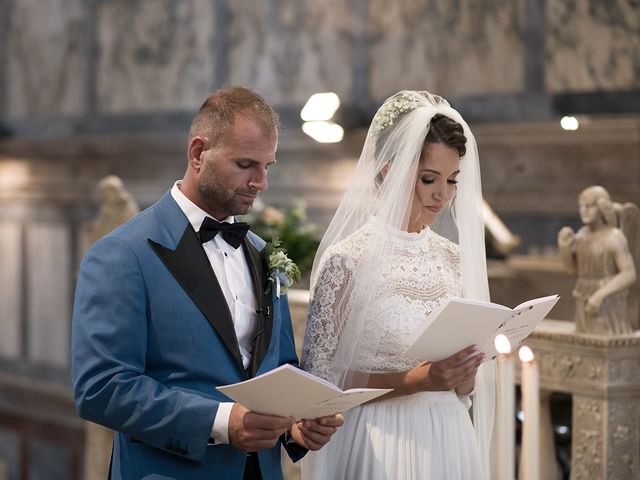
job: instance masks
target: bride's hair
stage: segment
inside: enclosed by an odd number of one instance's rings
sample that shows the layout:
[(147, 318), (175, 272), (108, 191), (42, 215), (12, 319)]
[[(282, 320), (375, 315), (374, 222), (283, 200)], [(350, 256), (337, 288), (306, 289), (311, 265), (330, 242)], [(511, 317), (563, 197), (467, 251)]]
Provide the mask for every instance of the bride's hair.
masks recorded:
[[(454, 148), (458, 151), (458, 155), (462, 158), (466, 153), (466, 147), (467, 139), (462, 125), (454, 120), (442, 114), (435, 114), (429, 123), (429, 129), (424, 141), (424, 148), (431, 143), (443, 144), (449, 147)], [(387, 141), (390, 131), (394, 128), (386, 127), (379, 135), (376, 139), (376, 151), (381, 153), (383, 144)], [(379, 188), (383, 181), (385, 173), (383, 168), (377, 175), (375, 181), (376, 187)], [(390, 161), (394, 160), (391, 157)]]
[(460, 157), (464, 156), (466, 152), (466, 139), (462, 125), (455, 121), (441, 114), (435, 114), (431, 120), (429, 131), (425, 140), (425, 145), (429, 143), (439, 143), (457, 149)]

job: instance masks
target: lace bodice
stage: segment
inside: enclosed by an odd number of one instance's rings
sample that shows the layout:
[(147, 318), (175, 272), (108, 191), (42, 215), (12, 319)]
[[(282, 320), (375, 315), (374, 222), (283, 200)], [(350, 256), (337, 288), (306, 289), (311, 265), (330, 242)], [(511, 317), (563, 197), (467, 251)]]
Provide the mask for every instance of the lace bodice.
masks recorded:
[[(391, 243), (390, 258), (381, 262), (379, 278), (367, 279), (373, 289), (373, 295), (364, 332), (359, 339), (353, 365), (358, 371), (380, 373), (406, 370), (415, 366), (421, 360), (404, 356), (402, 352), (409, 346), (410, 336), (428, 314), (447, 296), (461, 296), (461, 282), (459, 262), (459, 247), (455, 244), (426, 228), (421, 233), (410, 233), (396, 230), (387, 232)], [(311, 299), (302, 355), (303, 368), (334, 383), (338, 382), (339, 372), (335, 372), (331, 363), (345, 326), (349, 320), (347, 312), (352, 310), (349, 302), (354, 283), (354, 272), (370, 241), (374, 226), (373, 220), (349, 237), (327, 250)]]

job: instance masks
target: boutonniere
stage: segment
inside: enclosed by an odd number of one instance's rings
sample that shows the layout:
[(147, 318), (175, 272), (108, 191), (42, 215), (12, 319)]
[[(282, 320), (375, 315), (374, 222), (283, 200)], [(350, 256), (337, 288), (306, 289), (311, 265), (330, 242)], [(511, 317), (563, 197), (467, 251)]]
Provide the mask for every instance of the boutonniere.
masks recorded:
[(278, 238), (274, 238), (272, 241), (267, 243), (264, 249), (264, 253), (267, 260), (268, 276), (269, 285), (268, 283), (266, 294), (270, 292), (273, 284), (275, 286), (276, 296), (278, 299), (281, 293), (286, 293), (288, 289), (295, 282), (300, 280), (301, 274), (298, 267), (286, 254), (286, 250), (280, 246), (280, 242)]

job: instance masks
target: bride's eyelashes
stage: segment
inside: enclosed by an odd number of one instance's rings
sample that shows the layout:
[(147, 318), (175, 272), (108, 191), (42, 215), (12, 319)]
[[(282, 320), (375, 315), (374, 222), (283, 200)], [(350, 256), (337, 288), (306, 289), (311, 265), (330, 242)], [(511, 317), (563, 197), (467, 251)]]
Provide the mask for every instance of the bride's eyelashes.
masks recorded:
[[(435, 178), (430, 178), (422, 177), (421, 180), (423, 184), (432, 184), (435, 182)], [(458, 180), (456, 179), (451, 179), (447, 180), (448, 185), (449, 184), (454, 185), (458, 184)]]

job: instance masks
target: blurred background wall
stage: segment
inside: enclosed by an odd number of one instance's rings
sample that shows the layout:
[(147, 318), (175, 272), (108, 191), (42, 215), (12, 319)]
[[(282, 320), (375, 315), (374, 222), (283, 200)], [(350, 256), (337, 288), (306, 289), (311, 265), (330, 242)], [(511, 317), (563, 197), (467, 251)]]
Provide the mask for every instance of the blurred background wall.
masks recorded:
[[(81, 225), (97, 213), (94, 185), (107, 174), (119, 175), (143, 208), (157, 200), (184, 172), (186, 133), (191, 117), (208, 94), (225, 83), (245, 84), (263, 94), (280, 112), (283, 122), (277, 167), (273, 169), (264, 203), (287, 208), (295, 197), (305, 199), (310, 220), (322, 227), (329, 221), (356, 161), (372, 114), (386, 97), (401, 89), (428, 90), (446, 97), (470, 123), (479, 144), (485, 196), (507, 226), (522, 239), (518, 254), (554, 254), (556, 231), (563, 225), (578, 226), (577, 193), (590, 184), (603, 184), (617, 201), (640, 201), (640, 3), (636, 0), (97, 0), (0, 0), (0, 421), (0, 462), (4, 461), (7, 478), (78, 478), (83, 429), (73, 413), (68, 386), (70, 316), (75, 277), (84, 248)], [(343, 142), (320, 145), (300, 131), (299, 112), (311, 93), (335, 91), (343, 102), (335, 118), (346, 129)], [(575, 115), (580, 128), (570, 132), (560, 127), (560, 118)], [(511, 283), (508, 275), (497, 282)]]

